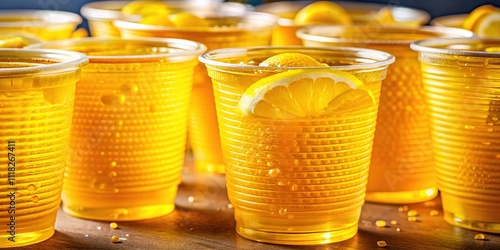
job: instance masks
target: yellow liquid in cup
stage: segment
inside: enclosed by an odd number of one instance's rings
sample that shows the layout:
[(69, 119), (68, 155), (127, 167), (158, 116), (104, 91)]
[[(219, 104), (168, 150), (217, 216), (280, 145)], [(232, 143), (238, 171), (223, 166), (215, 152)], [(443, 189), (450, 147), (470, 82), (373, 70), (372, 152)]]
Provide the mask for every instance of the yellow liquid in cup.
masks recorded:
[(500, 94), (498, 90), (499, 82), (497, 76), (500, 70), (486, 67), (482, 60), (451, 57), (438, 60), (454, 63), (449, 66), (443, 66), (438, 64), (422, 63), (422, 70), (431, 114), (438, 186), (441, 192), (445, 220), (451, 224), (475, 230), (496, 233), (500, 233), (500, 217), (498, 213), (500, 188)]
[(85, 218), (108, 220), (134, 220), (156, 217), (170, 213), (173, 209), (178, 184), (180, 183), (185, 149), (188, 105), (191, 91), (193, 70), (196, 60), (181, 62), (140, 62), (131, 60), (130, 62), (89, 64), (82, 72), (82, 78), (76, 91), (75, 108), (70, 144), (70, 153), (63, 192), (64, 211), (72, 215)]
[(367, 26), (345, 27), (328, 26), (324, 28), (312, 28), (305, 34), (312, 34), (326, 38), (325, 42), (319, 41), (314, 37), (304, 39), (306, 46), (350, 46), (374, 49), (388, 52), (396, 57), (396, 61), (387, 69), (387, 76), (382, 85), (372, 157), (366, 195), (366, 201), (388, 203), (411, 203), (420, 202), (432, 199), (438, 195), (430, 125), (428, 111), (417, 52), (413, 51), (409, 46), (411, 41), (442, 36), (472, 36), (470, 32), (458, 30), (441, 29), (381, 27), (376, 28)]
[[(244, 237), (261, 242), (295, 245), (322, 244), (341, 241), (353, 237), (357, 231), (357, 226), (363, 203), (371, 152), (377, 109), (376, 104), (365, 110), (318, 119), (306, 118), (297, 120), (277, 119), (268, 119), (238, 114), (235, 110), (241, 96), (250, 85), (269, 74), (256, 72), (208, 65), (208, 72), (214, 82), (215, 99), (217, 104), (223, 151), (226, 163), (226, 176), (229, 199), (234, 206), (237, 232)], [(354, 74), (366, 84), (378, 100), (381, 84), (381, 70)], [(235, 59), (233, 63), (257, 63), (264, 58), (242, 57)]]
[[(248, 20), (241, 20), (241, 17), (233, 17), (206, 19), (213, 25), (209, 28), (175, 29), (148, 29), (136, 30), (127, 28), (125, 24), (119, 28), (123, 38), (151, 37), (166, 37), (186, 39), (199, 42), (207, 46), (208, 50), (220, 48), (256, 46), (264, 46), (270, 44), (272, 28), (272, 22), (265, 20), (270, 18), (266, 14), (261, 24), (258, 15), (254, 17), (253, 14), (248, 16)], [(190, 109), (189, 122), (189, 143), (193, 151), (194, 161), (197, 172), (206, 173), (213, 173), (224, 174), (224, 162), (222, 157), (220, 137), (212, 85), (212, 81), (207, 74), (205, 66), (201, 64), (196, 68), (195, 72)], [(246, 23), (244, 28), (238, 27), (242, 23)], [(252, 25), (253, 21), (257, 24)]]
[[(366, 200), (371, 201), (389, 203), (408, 203), (425, 201), (433, 198), (438, 194), (435, 175), (433, 150), (426, 101), (420, 73), (420, 65), (418, 61), (416, 52), (412, 51), (407, 44), (403, 46), (388, 48), (390, 46), (372, 46), (370, 48), (384, 50), (394, 55), (398, 59), (388, 69), (387, 77), (383, 83), (381, 93), (370, 172), (368, 182)], [(412, 39), (410, 34), (407, 39)]]
[[(63, 176), (67, 155), (75, 88), (75, 84), (79, 78), (79, 72), (74, 71), (52, 75), (17, 77), (4, 77), (0, 79), (0, 142), (1, 166), (0, 177), (2, 181), (0, 188), (1, 192), (0, 205), (0, 247), (12, 247), (33, 244), (47, 239), (53, 235), (56, 216), (59, 209)], [(17, 64), (1, 62), (0, 68), (40, 66), (36, 63), (29, 63)]]
[(72, 35), (76, 28), (82, 21), (81, 17), (76, 14), (67, 12), (46, 10), (2, 10), (0, 13), (0, 32), (5, 33), (26, 33), (34, 36), (43, 41), (49, 41), (67, 39), (72, 37)]
[(75, 104), (68, 159), (62, 195), (64, 211), (71, 215), (88, 219), (121, 221), (146, 219), (165, 215), (173, 211), (178, 184), (180, 183), (186, 147), (187, 119), (193, 81), (194, 69), (198, 63), (197, 56), (205, 50), (205, 46), (191, 41), (175, 39), (105, 39), (88, 38), (77, 40), (45, 43), (32, 46), (46, 48), (60, 48), (82, 52), (89, 56), (89, 64), (82, 69), (82, 77), (76, 89)]

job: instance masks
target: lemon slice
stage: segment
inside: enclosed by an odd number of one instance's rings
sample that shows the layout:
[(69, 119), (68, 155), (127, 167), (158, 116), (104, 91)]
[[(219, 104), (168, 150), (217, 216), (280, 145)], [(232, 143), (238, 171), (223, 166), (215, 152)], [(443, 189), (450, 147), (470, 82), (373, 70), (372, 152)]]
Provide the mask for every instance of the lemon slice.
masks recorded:
[(500, 9), (491, 12), (482, 16), (478, 21), (474, 27), (472, 31), (477, 35), (483, 37), (496, 37), (500, 38)]
[(318, 1), (308, 5), (300, 10), (296, 15), (294, 19), (295, 23), (300, 25), (315, 24), (325, 23), (332, 24), (348, 25), (352, 24), (352, 20), (350, 16), (343, 7), (333, 2), (327, 1)]
[(270, 57), (264, 61), (259, 64), (259, 66), (278, 67), (290, 67), (311, 66), (328, 66), (327, 64), (321, 63), (312, 57), (301, 53), (282, 53)]
[(482, 16), (491, 12), (496, 8), (492, 5), (486, 4), (488, 5), (483, 5), (478, 7), (469, 13), (465, 19), (463, 23), (463, 28), (472, 31), (474, 27), (478, 21), (481, 17)]
[(396, 24), (397, 22), (394, 18), (394, 17), (390, 8), (386, 7), (384, 7), (380, 9), (378, 13), (378, 19), (377, 19), (380, 24), (388, 25), (391, 24)]
[(195, 15), (189, 13), (183, 12), (182, 12), (169, 16), (171, 22), (177, 27), (192, 27), (203, 28), (210, 27), (210, 23), (204, 19)]
[(144, 16), (139, 22), (139, 23), (143, 24), (159, 26), (163, 26), (168, 27), (175, 26), (171, 21), (168, 16), (164, 15), (146, 15), (148, 16)]
[(248, 116), (256, 116), (274, 119), (297, 119), (309, 117), (319, 117), (336, 112), (338, 113), (343, 112), (360, 110), (375, 106), (375, 100), (370, 90), (366, 88), (362, 82), (357, 78), (349, 73), (327, 69), (300, 69), (283, 72), (263, 78), (251, 85), (243, 94), (237, 106), (238, 113)]
[(128, 15), (166, 15), (171, 14), (172, 10), (168, 5), (161, 1), (144, 1), (140, 0), (142, 1), (133, 1), (127, 4), (121, 9), (121, 13)]

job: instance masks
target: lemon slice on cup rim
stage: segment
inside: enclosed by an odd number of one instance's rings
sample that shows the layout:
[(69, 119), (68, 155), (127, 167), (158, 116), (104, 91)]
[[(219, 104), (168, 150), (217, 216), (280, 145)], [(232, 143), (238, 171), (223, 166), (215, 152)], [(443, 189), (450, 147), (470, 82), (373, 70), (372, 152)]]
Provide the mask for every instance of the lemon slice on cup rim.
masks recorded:
[(334, 113), (341, 113), (362, 110), (375, 106), (376, 102), (372, 92), (363, 84), (363, 82), (350, 73), (330, 69), (320, 68), (316, 69), (297, 69), (283, 72), (263, 78), (252, 84), (243, 94), (237, 106), (237, 112), (243, 115), (261, 117), (275, 119), (301, 119), (313, 117), (320, 117)]

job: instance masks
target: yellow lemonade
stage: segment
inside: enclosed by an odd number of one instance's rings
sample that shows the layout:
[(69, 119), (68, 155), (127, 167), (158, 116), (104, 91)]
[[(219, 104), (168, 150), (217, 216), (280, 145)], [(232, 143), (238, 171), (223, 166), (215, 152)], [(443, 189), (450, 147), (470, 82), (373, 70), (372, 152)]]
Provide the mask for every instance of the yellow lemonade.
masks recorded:
[[(207, 66), (209, 75), (213, 79), (222, 143), (223, 154), (226, 165), (226, 178), (229, 198), (234, 207), (237, 232), (244, 237), (257, 241), (272, 243), (294, 245), (323, 244), (340, 241), (353, 237), (357, 231), (357, 225), (363, 203), (368, 172), (381, 83), (388, 65), (393, 62), (392, 56), (382, 52), (369, 50), (286, 48), (263, 47), (259, 48), (213, 50), (199, 57)], [(285, 63), (281, 64), (265, 59), (276, 55), (285, 59), (290, 52), (308, 55), (320, 63), (304, 64), (308, 60), (297, 58), (303, 64)], [(357, 63), (357, 59), (361, 60), (361, 53), (366, 64)]]
[(498, 213), (500, 188), (500, 91), (498, 87), (500, 83), (500, 40), (477, 39), (431, 39), (413, 43), (412, 48), (419, 52), (427, 101), (430, 111), (430, 118), (436, 163), (437, 181), (441, 194), (445, 220), (451, 224), (475, 230), (496, 233), (500, 233), (500, 217)]
[(0, 139), (0, 149), (2, 170), (0, 174), (2, 181), (0, 185), (0, 248), (8, 248), (32, 244), (45, 240), (53, 235), (56, 217), (60, 204), (64, 170), (66, 162), (76, 82), (80, 79), (80, 68), (89, 60), (82, 54), (58, 51), (8, 50), (3, 49), (0, 53)]
[(388, 5), (372, 3), (364, 3), (344, 1), (279, 1), (279, 2), (263, 4), (256, 7), (256, 11), (268, 13), (276, 15), (280, 17), (279, 24), (273, 31), (272, 40), (272, 45), (278, 46), (291, 45), (302, 45), (302, 41), (295, 35), (299, 29), (309, 25), (327, 24), (334, 25), (349, 25), (353, 24), (357, 25), (366, 24), (373, 26), (387, 25), (405, 27), (419, 27), (426, 23), (430, 19), (430, 15), (426, 12), (421, 10), (405, 7), (397, 7)]
[(151, 39), (145, 40), (89, 38), (38, 44), (33, 46), (45, 48), (61, 48), (83, 52), (89, 56), (90, 64), (82, 69), (82, 78), (76, 90), (75, 107), (70, 141), (69, 156), (62, 195), (64, 211), (74, 216), (102, 220), (137, 220), (161, 216), (169, 213), (174, 209), (177, 187), (181, 180), (185, 148), (188, 110), (195, 66), (198, 62), (196, 57), (206, 49), (203, 45), (191, 41), (175, 39)]
[[(187, 39), (203, 43), (209, 50), (219, 48), (270, 45), (272, 28), (276, 25), (276, 17), (263, 13), (247, 13), (243, 15), (232, 15), (204, 16), (184, 15), (190, 13), (182, 12), (184, 21), (180, 21), (173, 16), (171, 21), (177, 23), (179, 27), (170, 27), (147, 25), (118, 19), (115, 23), (124, 38), (143, 37), (171, 37)], [(189, 115), (189, 142), (192, 149), (197, 171), (204, 173), (224, 173), (224, 163), (222, 157), (216, 111), (211, 78), (208, 77), (205, 66), (200, 64), (196, 69)], [(196, 19), (194, 26), (189, 27), (190, 19)], [(204, 28), (200, 25), (204, 23)]]
[(0, 10), (0, 32), (27, 33), (36, 36), (39, 40), (47, 41), (65, 39), (71, 38), (77, 26), (82, 22), (82, 18), (77, 14), (62, 11), (40, 10)]
[(298, 36), (304, 39), (305, 46), (348, 46), (361, 47), (381, 50), (392, 54), (396, 57), (396, 61), (388, 70), (388, 74), (382, 86), (372, 158), (366, 197), (367, 201), (390, 203), (411, 203), (429, 200), (435, 197), (438, 193), (435, 175), (433, 152), (428, 114), (420, 72), (420, 66), (416, 52), (410, 49), (409, 44), (414, 40), (443, 36), (472, 36), (471, 32), (464, 30), (441, 27), (427, 28), (410, 28), (355, 26), (351, 27), (329, 26), (318, 26), (300, 30)]

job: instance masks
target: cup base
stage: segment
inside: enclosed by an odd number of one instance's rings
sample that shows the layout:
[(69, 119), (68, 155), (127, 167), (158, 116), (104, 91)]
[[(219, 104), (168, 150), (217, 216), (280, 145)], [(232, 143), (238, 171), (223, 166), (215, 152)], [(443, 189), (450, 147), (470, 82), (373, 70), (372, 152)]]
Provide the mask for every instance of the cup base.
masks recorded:
[(148, 219), (159, 217), (166, 215), (172, 212), (175, 208), (175, 204), (162, 204), (160, 205), (156, 205), (136, 207), (118, 208), (120, 207), (112, 208), (99, 208), (91, 207), (73, 206), (69, 206), (63, 205), (63, 211), (68, 214), (75, 217), (86, 219), (105, 221), (132, 221)]
[(9, 238), (13, 236), (7, 235), (0, 237), (0, 248), (8, 247), (9, 248), (14, 247), (18, 247), (30, 245), (44, 241), (50, 238), (54, 235), (55, 231), (53, 226), (36, 232), (16, 234), (14, 238), (15, 242), (10, 241)]
[(452, 225), (457, 226), (468, 229), (485, 232), (494, 233), (500, 233), (500, 222), (486, 222), (474, 220), (468, 220), (464, 218), (461, 218), (455, 215), (454, 213), (450, 212), (444, 211), (444, 217), (445, 221)]
[(298, 232), (290, 233), (261, 231), (249, 228), (241, 227), (237, 222), (236, 229), (237, 233), (243, 237), (252, 240), (259, 242), (286, 245), (315, 245), (326, 244), (343, 241), (351, 238), (357, 234), (358, 229), (358, 225), (357, 223), (349, 227), (336, 230), (332, 230), (317, 232)]
[(409, 191), (393, 192), (385, 192), (367, 191), (365, 200), (369, 202), (385, 203), (390, 204), (406, 204), (423, 202), (431, 200), (435, 198), (438, 194), (438, 190), (435, 186), (427, 189)]

